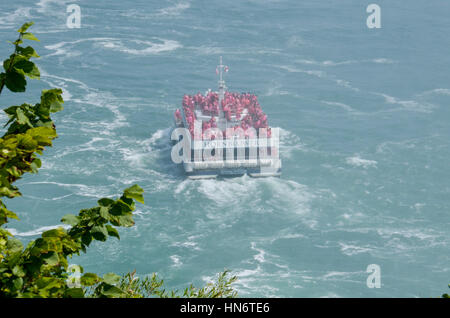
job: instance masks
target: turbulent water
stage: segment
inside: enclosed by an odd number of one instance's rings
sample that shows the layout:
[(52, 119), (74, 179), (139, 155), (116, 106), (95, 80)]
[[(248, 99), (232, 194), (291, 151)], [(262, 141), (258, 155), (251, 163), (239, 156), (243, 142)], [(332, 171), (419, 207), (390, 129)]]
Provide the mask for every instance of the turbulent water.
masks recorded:
[[(43, 166), (38, 175), (28, 175), (18, 182), (24, 197), (7, 201), (8, 207), (18, 213), (22, 221), (8, 224), (14, 233), (26, 241), (55, 226), (63, 215), (94, 206), (101, 196), (117, 196), (125, 187), (137, 183), (144, 188), (146, 205), (138, 205), (135, 227), (120, 230), (121, 239), (93, 244), (88, 253), (72, 260), (89, 271), (123, 273), (136, 269), (139, 275), (158, 272), (170, 288), (183, 288), (190, 284), (203, 285), (226, 267), (240, 278), (235, 286), (240, 296), (325, 297), (436, 297), (447, 291), (450, 280), (449, 234), (450, 181), (450, 56), (449, 51), (450, 1), (377, 1), (381, 8), (381, 29), (368, 29), (365, 1), (266, 0), (256, 1), (105, 1), (20, 0), (0, 2), (0, 56), (6, 58), (12, 47), (5, 41), (15, 39), (19, 25), (32, 19), (37, 24), (30, 29), (42, 41), (34, 45), (41, 57), (37, 62), (42, 72), (41, 81), (29, 81), (27, 94), (3, 93), (0, 99), (2, 107), (24, 102), (36, 102), (41, 89), (63, 87), (66, 110), (54, 116), (59, 137), (43, 157)], [(247, 177), (221, 180), (186, 180), (180, 167), (171, 162), (169, 136), (174, 110), (180, 106), (182, 96), (217, 87), (215, 70), (220, 54), (230, 69), (225, 79), (231, 91), (256, 93), (272, 127), (281, 127), (281, 154), (284, 169), (281, 178), (254, 179)], [(81, 29), (71, 29), (66, 26), (68, 4), (78, 4), (81, 9)], [(367, 288), (368, 264), (381, 266), (381, 288)]]

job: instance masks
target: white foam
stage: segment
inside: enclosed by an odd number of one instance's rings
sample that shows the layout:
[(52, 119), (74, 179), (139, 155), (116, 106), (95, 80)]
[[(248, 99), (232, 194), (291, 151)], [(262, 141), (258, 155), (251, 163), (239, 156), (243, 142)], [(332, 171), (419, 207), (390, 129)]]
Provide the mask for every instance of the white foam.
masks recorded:
[(378, 59), (374, 59), (370, 61), (378, 64), (393, 64), (396, 62), (390, 59), (384, 58), (376, 58)]
[(438, 88), (436, 89), (430, 90), (423, 92), (425, 93), (419, 94), (422, 95), (434, 94), (445, 95), (450, 96), (450, 89), (446, 88)]
[(176, 16), (181, 14), (185, 10), (190, 8), (190, 3), (186, 2), (181, 2), (179, 3), (178, 3), (173, 6), (161, 9), (158, 11), (157, 15), (162, 16)]
[(181, 262), (180, 256), (176, 255), (172, 255), (171, 257), (170, 255), (170, 259), (171, 259), (173, 263), (172, 267), (179, 267), (183, 265), (182, 260)]
[(184, 192), (186, 188), (189, 192), (189, 190), (190, 185), (195, 181), (193, 181), (189, 179), (186, 179), (177, 185), (177, 186), (174, 191), (175, 194), (179, 194)]
[(268, 88), (267, 93), (264, 94), (264, 96), (273, 96), (280, 95), (278, 96), (289, 95), (297, 96), (299, 95), (291, 94), (290, 92), (283, 90), (281, 90), (281, 85), (278, 83), (275, 84), (273, 83), (272, 82)]
[[(269, 200), (274, 206), (279, 207), (281, 205), (287, 208), (286, 210), (290, 213), (294, 213), (298, 215), (305, 215), (310, 213), (310, 208), (309, 204), (312, 199), (315, 198), (315, 194), (310, 193), (308, 187), (291, 180), (285, 180), (277, 178), (269, 178), (263, 182), (265, 182), (270, 186), (271, 194), (271, 199)], [(311, 222), (314, 220), (309, 220), (305, 218), (301, 221), (306, 222)]]
[(354, 112), (355, 110), (350, 106), (346, 104), (338, 102), (334, 102), (326, 101), (322, 100), (321, 102), (328, 105), (335, 106), (339, 107), (349, 112)]
[[(192, 186), (200, 194), (211, 201), (216, 205), (221, 207), (225, 206), (229, 207), (227, 213), (215, 213), (215, 209), (208, 209), (207, 215), (209, 219), (216, 220), (222, 224), (230, 224), (234, 223), (238, 215), (245, 213), (273, 213), (275, 210), (278, 213), (287, 213), (288, 217), (296, 217), (300, 215), (304, 216), (310, 212), (310, 208), (309, 203), (314, 196), (307, 187), (291, 180), (276, 178), (271, 178), (255, 179), (245, 175), (239, 178), (210, 180), (198, 180), (181, 185), (174, 191), (182, 191), (186, 192), (186, 188), (190, 189)], [(242, 208), (242, 203), (255, 205), (262, 207), (259, 209), (252, 209), (248, 210)], [(308, 222), (307, 218), (303, 218), (301, 222)]]
[(339, 242), (341, 252), (346, 255), (350, 256), (355, 255), (362, 253), (366, 253), (371, 251), (372, 249), (368, 247), (361, 247), (356, 245), (341, 243), (343, 242)]
[[(168, 128), (165, 129), (160, 129), (153, 133), (151, 137), (143, 140), (125, 140), (127, 147), (125, 148), (119, 148), (118, 150), (122, 155), (124, 160), (125, 160), (135, 169), (139, 169), (148, 173), (155, 174), (161, 177), (165, 177), (164, 175), (148, 168), (148, 161), (156, 162), (162, 156), (170, 156), (164, 152), (170, 150), (169, 134), (172, 129)], [(134, 141), (135, 145), (131, 145)], [(168, 184), (167, 180), (165, 184)]]
[(23, 232), (18, 232), (16, 229), (12, 228), (8, 228), (7, 230), (11, 232), (12, 235), (17, 236), (24, 237), (41, 235), (43, 232), (55, 229), (61, 227), (65, 229), (67, 229), (71, 228), (71, 226), (64, 224), (62, 225), (58, 225), (46, 226), (38, 228), (34, 230)]
[(200, 247), (199, 249), (197, 242), (196, 242), (189, 240), (188, 241), (182, 242), (176, 242), (171, 244), (171, 246), (180, 247), (186, 248), (198, 251), (202, 249)]
[(167, 145), (169, 145), (169, 137), (171, 130), (171, 128), (167, 128), (165, 129), (159, 129), (155, 132), (152, 135), (149, 139), (142, 142), (140, 143), (143, 145), (147, 146), (149, 151), (153, 150), (152, 149), (152, 145), (153, 146), (159, 145), (157, 144), (162, 141), (163, 142)]
[(242, 178), (238, 178), (235, 180), (213, 180), (209, 179), (203, 180), (199, 180), (198, 187), (198, 191), (209, 199), (215, 202), (218, 206), (231, 205), (236, 204), (240, 202), (243, 197), (247, 197), (250, 190), (250, 188), (254, 188), (254, 184), (242, 182)]
[(64, 5), (68, 3), (73, 3), (79, 1), (77, 0), (39, 0), (36, 4), (39, 8), (36, 10), (40, 13), (46, 14), (54, 10), (51, 8), (51, 4)]
[(49, 184), (58, 186), (63, 188), (72, 189), (73, 193), (77, 195), (88, 197), (92, 197), (96, 198), (108, 196), (110, 194), (108, 190), (111, 187), (107, 186), (88, 186), (84, 184), (71, 184), (63, 183), (48, 181), (44, 181), (40, 182), (29, 182), (26, 184)]
[(109, 139), (101, 137), (92, 137), (88, 142), (79, 145), (67, 147), (62, 151), (58, 151), (54, 158), (61, 158), (65, 156), (80, 152), (97, 152), (99, 151), (114, 152), (115, 147), (119, 146), (119, 141), (113, 139)]
[(382, 143), (377, 146), (376, 151), (378, 153), (384, 153), (388, 150), (391, 152), (395, 151), (392, 149), (395, 145), (396, 148), (411, 149), (415, 148), (416, 146), (415, 141), (417, 140), (411, 139), (410, 140), (406, 140), (397, 142), (391, 141), (387, 141)]
[(401, 100), (395, 97), (385, 94), (379, 93), (375, 93), (380, 96), (384, 97), (386, 103), (399, 105), (401, 106), (405, 109), (410, 111), (414, 111), (428, 113), (432, 112), (432, 111), (436, 106), (430, 103), (419, 103), (418, 101), (412, 100)]
[(322, 66), (326, 67), (331, 66), (335, 66), (351, 64), (358, 63), (358, 61), (354, 60), (350, 60), (338, 62), (333, 61), (329, 60), (323, 61), (309, 60), (302, 59), (295, 61), (301, 64), (312, 65)]
[(366, 62), (380, 64), (391, 64), (395, 63), (393, 60), (385, 58), (374, 58), (376, 59), (362, 60), (351, 60), (339, 61), (339, 62), (328, 60), (322, 61), (318, 61), (310, 59), (301, 59), (295, 61), (298, 63), (308, 65), (313, 65), (327, 67), (328, 67), (353, 64), (364, 63)]
[(0, 111), (0, 122), (7, 122), (9, 120), (9, 116), (7, 114), (2, 111)]
[(47, 78), (54, 79), (58, 81), (58, 85), (67, 85), (67, 82), (76, 84), (79, 88), (87, 91), (89, 90), (89, 86), (82, 82), (74, 79), (57, 76), (49, 74), (41, 67), (40, 66), (41, 77)]
[[(233, 272), (233, 275), (237, 275), (238, 279), (234, 284), (234, 288), (238, 291), (238, 294), (242, 296), (247, 295), (251, 295), (256, 292), (263, 295), (263, 297), (284, 297), (279, 288), (273, 286), (278, 283), (287, 284), (294, 286), (298, 286), (298, 284), (293, 284), (294, 281), (296, 283), (302, 280), (307, 281), (308, 277), (303, 275), (303, 272), (300, 272), (286, 268), (271, 273), (263, 270), (261, 264), (258, 264), (255, 269), (243, 268), (245, 269), (239, 269)], [(311, 279), (315, 279), (312, 276)]]
[(66, 194), (68, 195), (58, 196), (60, 197), (46, 198), (38, 197), (30, 195), (25, 195), (22, 197), (30, 198), (34, 200), (52, 201), (55, 201), (63, 199), (67, 197), (69, 197), (73, 195), (74, 194)]
[(347, 164), (352, 165), (358, 167), (368, 168), (371, 167), (376, 167), (377, 163), (377, 161), (373, 160), (363, 159), (358, 156), (352, 156), (354, 157), (350, 157), (346, 158), (346, 160)]
[(28, 21), (31, 17), (32, 16), (30, 12), (31, 8), (27, 7), (20, 7), (13, 12), (8, 12), (1, 16), (0, 17), (0, 28), (3, 29), (8, 29), (12, 27), (16, 27), (16, 28), (24, 23), (24, 21)]
[(323, 275), (322, 278), (324, 280), (334, 280), (345, 281), (349, 281), (349, 278), (356, 275), (360, 275), (366, 273), (361, 271), (359, 272), (344, 272), (334, 271), (330, 271)]
[(300, 137), (286, 129), (282, 128), (279, 128), (280, 136), (279, 146), (280, 148), (280, 156), (282, 159), (285, 158), (291, 158), (296, 151), (305, 151), (305, 148), (301, 141)]
[(335, 82), (340, 86), (342, 86), (346, 88), (350, 89), (354, 91), (359, 91), (359, 89), (352, 86), (350, 82), (345, 80), (339, 79), (334, 79)]
[(307, 70), (303, 71), (303, 72), (309, 75), (311, 75), (315, 76), (319, 78), (323, 78), (326, 77), (327, 73), (323, 71), (317, 70)]
[(52, 53), (45, 56), (47, 57), (52, 56), (63, 56), (67, 58), (81, 54), (75, 50), (74, 47), (77, 44), (85, 42), (98, 42), (113, 41), (118, 40), (113, 38), (95, 37), (96, 38), (91, 38), (81, 39), (73, 41), (64, 41), (49, 45), (44, 46), (46, 49), (56, 51)]
[(279, 236), (271, 239), (270, 242), (273, 242), (277, 240), (284, 239), (297, 239), (302, 238), (300, 239), (308, 238), (304, 235), (299, 233), (291, 233), (293, 234), (288, 234)]
[(422, 208), (426, 206), (426, 204), (424, 203), (416, 203), (412, 206), (410, 207), (412, 208), (419, 212), (423, 209)]
[(241, 278), (251, 277), (249, 276), (257, 275), (261, 273), (261, 267), (258, 265), (256, 269), (245, 269), (240, 271), (235, 275), (240, 278), (239, 281), (242, 282)]
[[(376, 230), (379, 235), (386, 239), (392, 239), (393, 236), (400, 236), (406, 238), (415, 238), (421, 240), (434, 241), (439, 235), (432, 233), (434, 234), (428, 233), (424, 233), (428, 230), (412, 229), (401, 229), (403, 230), (388, 228), (381, 228)], [(430, 232), (430, 230), (427, 231)]]
[(306, 70), (284, 65), (273, 65), (275, 66), (285, 70), (289, 72), (304, 73), (308, 75), (314, 76), (320, 79), (325, 79), (333, 82), (340, 86), (347, 88), (354, 91), (360, 91), (360, 89), (352, 86), (351, 83), (345, 80), (336, 78), (334, 75), (330, 75), (324, 71), (320, 70)]
[(101, 121), (90, 122), (86, 121), (80, 126), (80, 130), (85, 132), (106, 135), (112, 135), (114, 130), (121, 127), (130, 126), (125, 117), (116, 104), (117, 100), (111, 93), (107, 92), (102, 92), (92, 89), (91, 89), (81, 98), (72, 98), (73, 102), (81, 104), (85, 106), (86, 104), (107, 109), (113, 113), (114, 118), (113, 120), (109, 119)]
[(141, 168), (141, 169), (145, 167), (145, 163), (144, 160), (146, 156), (146, 153), (144, 153), (139, 150), (128, 148), (121, 148), (119, 149), (118, 149), (122, 155), (124, 160), (128, 161), (129, 165), (136, 168)]
[[(180, 43), (174, 40), (164, 39), (153, 37), (153, 41), (145, 40), (125, 39), (123, 40), (117, 38), (99, 37), (92, 38), (88, 38), (71, 41), (66, 41), (60, 42), (50, 45), (46, 45), (45, 48), (55, 52), (45, 56), (61, 56), (64, 58), (68, 58), (80, 55), (81, 53), (75, 50), (75, 46), (80, 43), (89, 42), (93, 42), (93, 47), (100, 47), (105, 49), (117, 51), (133, 55), (149, 55), (172, 51), (182, 47)], [(138, 46), (139, 49), (130, 47), (133, 45)]]
[(128, 40), (131, 42), (139, 45), (139, 47), (144, 46), (144, 49), (136, 49), (128, 47), (121, 41), (118, 40), (102, 42), (102, 41), (97, 42), (96, 45), (101, 45), (105, 48), (130, 54), (135, 55), (145, 55), (158, 54), (164, 52), (172, 51), (182, 47), (180, 43), (174, 40), (163, 39), (155, 38), (158, 42), (147, 41), (135, 40)]
[(266, 253), (263, 249), (257, 248), (256, 249), (256, 244), (255, 242), (251, 242), (251, 249), (252, 249), (258, 252), (259, 253), (253, 256), (253, 257), (258, 263), (262, 263), (266, 262), (265, 257)]

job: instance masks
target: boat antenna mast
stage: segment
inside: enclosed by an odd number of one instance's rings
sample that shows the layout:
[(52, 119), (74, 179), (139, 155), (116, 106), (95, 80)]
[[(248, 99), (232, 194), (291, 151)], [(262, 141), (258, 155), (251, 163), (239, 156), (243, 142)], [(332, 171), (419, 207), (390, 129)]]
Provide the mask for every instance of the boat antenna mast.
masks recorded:
[(223, 66), (222, 56), (220, 56), (219, 64), (216, 69), (216, 72), (219, 76), (219, 83), (218, 81), (219, 91), (218, 93), (219, 97), (219, 118), (224, 118), (224, 114), (222, 109), (221, 107), (223, 98), (224, 100), (225, 91), (227, 88), (224, 81), (223, 72), (228, 72), (228, 66), (224, 65)]

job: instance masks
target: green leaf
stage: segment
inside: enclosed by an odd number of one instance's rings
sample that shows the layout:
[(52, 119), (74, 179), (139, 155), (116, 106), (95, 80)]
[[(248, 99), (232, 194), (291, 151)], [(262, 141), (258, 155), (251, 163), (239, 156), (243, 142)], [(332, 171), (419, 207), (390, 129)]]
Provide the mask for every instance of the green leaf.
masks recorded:
[(20, 38), (18, 39), (17, 40), (13, 42), (7, 41), (10, 43), (16, 46), (17, 45), (19, 45), (23, 43), (23, 42)]
[(21, 193), (16, 189), (18, 188), (10, 187), (9, 188), (5, 186), (1, 187), (0, 185), (0, 197), (3, 196), (5, 196), (11, 198), (19, 196), (21, 196)]
[(92, 241), (92, 236), (91, 234), (86, 232), (82, 234), (81, 240), (84, 245), (89, 246)]
[(16, 116), (16, 110), (21, 106), (11, 106), (2, 110), (11, 118), (12, 116), (13, 118), (15, 114)]
[(45, 291), (53, 288), (59, 288), (63, 285), (66, 285), (66, 282), (61, 279), (62, 278), (56, 277), (42, 277), (36, 281), (36, 286), (41, 289)]
[(79, 217), (72, 214), (66, 214), (61, 220), (61, 222), (72, 226), (76, 226), (79, 222)]
[(10, 58), (3, 61), (3, 67), (6, 72), (8, 72), (10, 67), (10, 63), (11, 59)]
[(31, 32), (26, 32), (25, 34), (24, 32), (22, 38), (25, 39), (30, 40), (37, 41), (39, 42), (40, 40), (35, 37), (34, 34), (30, 33)]
[(5, 84), (8, 89), (13, 92), (24, 92), (27, 83), (23, 74), (20, 74), (14, 71), (6, 73), (6, 77)]
[[(3, 205), (4, 206), (0, 206), (0, 216), (7, 217), (5, 218), (10, 218), (14, 219), (19, 220), (18, 216), (13, 212), (9, 210)], [(14, 167), (14, 168), (18, 169), (15, 167)]]
[(83, 298), (85, 297), (84, 290), (81, 288), (69, 288), (68, 290), (67, 288), (65, 295), (69, 298)]
[(126, 227), (130, 227), (134, 225), (135, 224), (131, 213), (129, 214), (115, 216), (111, 216), (111, 222), (113, 225)]
[(113, 285), (118, 284), (121, 278), (120, 276), (114, 273), (108, 273), (103, 276), (103, 281), (108, 284), (111, 285)]
[(22, 267), (18, 265), (17, 265), (12, 269), (12, 273), (16, 276), (20, 277), (24, 277), (25, 275), (25, 273)]
[(59, 264), (59, 258), (57, 253), (55, 252), (50, 252), (48, 253), (43, 255), (43, 258), (46, 263), (51, 266), (55, 266), (55, 265)]
[(117, 298), (122, 297), (125, 293), (119, 288), (118, 287), (105, 284), (104, 284), (102, 289), (101, 294), (109, 298)]
[(107, 220), (109, 220), (109, 209), (107, 207), (101, 206), (99, 210), (99, 213), (101, 217)]
[(120, 237), (118, 232), (116, 228), (115, 228), (110, 225), (106, 225), (106, 227), (107, 231), (110, 236), (113, 236), (119, 239), (120, 241)]
[(101, 281), (101, 278), (96, 275), (97, 274), (91, 273), (87, 273), (83, 275), (80, 280), (82, 285), (85, 286), (92, 286), (96, 284)]
[(107, 198), (103, 198), (99, 200), (98, 199), (98, 203), (100, 206), (107, 207), (108, 207), (114, 203), (115, 201), (111, 199)]
[[(16, 110), (17, 118), (17, 122), (22, 125), (26, 125), (25, 124), (32, 128), (33, 126), (30, 121), (28, 117), (26, 116), (24, 112), (21, 108), (17, 108)], [(32, 139), (31, 135), (30, 137), (29, 135), (28, 137)]]
[(44, 127), (37, 127), (27, 130), (27, 134), (31, 136), (41, 144), (44, 145), (51, 145), (51, 140), (55, 138), (57, 136), (54, 128)]
[(17, 73), (27, 76), (32, 79), (38, 79), (40, 78), (40, 74), (39, 70), (35, 64), (35, 63), (25, 60), (20, 60), (22, 61), (15, 62), (13, 66)]
[(61, 227), (58, 227), (58, 228), (46, 231), (42, 233), (42, 238), (60, 238), (66, 235), (66, 231)]
[(16, 166), (13, 166), (4, 170), (9, 173), (7, 174), (11, 174), (10, 175), (17, 178), (20, 177), (21, 173), (21, 171), (19, 171), (19, 170)]
[(34, 64), (32, 71), (26, 74), (30, 79), (40, 79), (40, 72), (37, 66), (35, 65)]
[(7, 248), (11, 254), (17, 253), (22, 251), (23, 250), (23, 246), (20, 240), (14, 238), (10, 238), (7, 243)]
[[(125, 214), (134, 210), (134, 202), (130, 199), (123, 198), (123, 200), (119, 199), (116, 202), (113, 206), (110, 212), (111, 214), (116, 215), (121, 215)], [(124, 201), (125, 200), (129, 201), (130, 204)]]
[(29, 58), (33, 57), (38, 58), (40, 57), (35, 50), (30, 46), (25, 47), (27, 48), (20, 47), (19, 46), (17, 50), (19, 54), (25, 56), (23, 57)]
[(22, 289), (23, 283), (23, 279), (20, 277), (13, 279), (13, 283), (15, 290), (17, 290), (18, 291)]
[(34, 22), (26, 22), (28, 23), (24, 23), (18, 30), (19, 33), (23, 33), (27, 31), (28, 28), (34, 24)]
[(34, 158), (32, 163), (30, 165), (31, 170), (32, 168), (32, 173), (37, 173), (39, 168), (40, 168), (42, 164), (40, 159), (38, 158)]
[(49, 113), (52, 112), (57, 112), (63, 110), (63, 106), (62, 105), (64, 102), (62, 96), (62, 90), (60, 89), (51, 89), (49, 90), (44, 90), (42, 91), (41, 100), (40, 106), (38, 110), (41, 112), (44, 117), (48, 117)]
[(143, 194), (144, 190), (136, 184), (131, 187), (127, 188), (124, 192), (124, 196), (131, 199), (134, 199), (139, 202), (143, 204), (144, 204), (144, 198), (142, 194)]
[(106, 227), (102, 226), (95, 226), (91, 229), (91, 233), (94, 238), (95, 239), (101, 241), (105, 241), (108, 235), (108, 233)]

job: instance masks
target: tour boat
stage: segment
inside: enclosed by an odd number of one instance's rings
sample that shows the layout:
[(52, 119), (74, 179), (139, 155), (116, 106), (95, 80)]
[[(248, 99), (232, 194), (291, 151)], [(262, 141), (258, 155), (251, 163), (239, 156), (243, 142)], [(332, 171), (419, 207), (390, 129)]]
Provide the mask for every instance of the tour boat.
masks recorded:
[(170, 137), (175, 146), (172, 150), (172, 158), (174, 162), (182, 164), (187, 177), (192, 179), (215, 178), (219, 176), (240, 176), (247, 174), (252, 177), (281, 176), (281, 160), (279, 156), (279, 135), (278, 128), (269, 128), (267, 115), (263, 112), (256, 96), (249, 93), (236, 93), (227, 91), (224, 79), (224, 72), (228, 72), (228, 67), (222, 64), (222, 56), (216, 71), (219, 78), (218, 92), (209, 90), (204, 94), (184, 95), (181, 108), (175, 110), (174, 117), (175, 126)]

